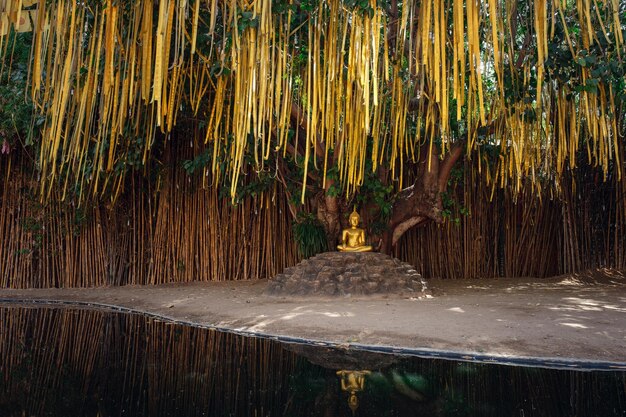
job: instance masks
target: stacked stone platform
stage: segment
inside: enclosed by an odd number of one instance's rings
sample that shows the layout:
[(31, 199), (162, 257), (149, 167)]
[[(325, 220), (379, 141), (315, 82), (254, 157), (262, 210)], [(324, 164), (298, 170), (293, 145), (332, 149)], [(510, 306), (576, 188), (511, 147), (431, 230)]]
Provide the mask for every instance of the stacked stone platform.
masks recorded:
[(359, 296), (394, 295), (412, 297), (421, 297), (427, 295), (426, 283), (418, 272), (412, 266), (397, 259), (384, 254), (372, 252), (327, 252), (319, 254), (285, 270), (270, 280), (266, 293), (270, 295), (312, 296)]

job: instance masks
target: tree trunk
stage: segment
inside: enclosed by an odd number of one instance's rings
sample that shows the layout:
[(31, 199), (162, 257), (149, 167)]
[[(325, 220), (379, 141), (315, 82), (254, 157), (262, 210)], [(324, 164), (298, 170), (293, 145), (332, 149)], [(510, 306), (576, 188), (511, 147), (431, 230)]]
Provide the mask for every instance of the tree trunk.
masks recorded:
[(426, 156), (421, 160), (417, 178), (413, 185), (401, 191), (397, 196), (392, 209), (392, 213), (386, 233), (382, 237), (379, 246), (380, 251), (387, 254), (391, 254), (394, 248), (402, 236), (410, 229), (427, 224), (432, 221), (439, 223), (443, 221), (443, 206), (441, 194), (446, 190), (448, 181), (453, 167), (462, 155), (466, 141), (459, 141), (450, 151), (441, 162), (438, 151), (433, 150), (430, 154), (423, 152)]
[[(432, 221), (439, 223), (443, 221), (443, 207), (441, 194), (445, 191), (449, 177), (453, 167), (462, 155), (465, 147), (465, 140), (455, 145), (442, 161), (440, 161), (439, 152), (434, 150), (428, 158), (428, 151), (424, 150), (425, 156), (420, 163), (416, 180), (411, 186), (404, 189), (396, 196), (387, 229), (377, 242), (373, 240), (372, 245), (382, 253), (391, 254), (394, 248), (402, 236), (409, 230), (417, 226), (425, 225)], [(317, 202), (317, 218), (322, 224), (326, 232), (329, 251), (333, 250), (338, 241), (342, 226), (341, 215), (347, 208), (343, 205), (340, 197), (328, 195), (328, 190), (333, 186), (333, 180), (327, 179), (326, 188), (323, 195), (319, 196)]]
[(322, 223), (326, 233), (328, 249), (332, 251), (338, 243), (338, 239), (341, 232), (341, 220), (340, 216), (342, 211), (340, 205), (339, 197), (329, 195), (328, 190), (332, 185), (335, 182), (327, 178), (327, 187), (323, 195), (318, 198), (317, 215), (318, 220)]

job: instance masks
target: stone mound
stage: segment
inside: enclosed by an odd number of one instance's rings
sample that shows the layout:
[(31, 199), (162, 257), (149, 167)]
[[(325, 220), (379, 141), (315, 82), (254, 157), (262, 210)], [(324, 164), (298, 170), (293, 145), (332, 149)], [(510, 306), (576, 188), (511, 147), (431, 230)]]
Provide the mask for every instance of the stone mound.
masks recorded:
[(414, 297), (427, 296), (426, 284), (419, 273), (410, 265), (384, 254), (372, 252), (353, 253), (339, 252), (325, 252), (301, 262), (295, 266), (287, 268), (269, 281), (266, 293), (270, 295), (280, 295), (303, 296), (315, 295), (324, 296), (353, 296), (386, 295), (390, 294)]

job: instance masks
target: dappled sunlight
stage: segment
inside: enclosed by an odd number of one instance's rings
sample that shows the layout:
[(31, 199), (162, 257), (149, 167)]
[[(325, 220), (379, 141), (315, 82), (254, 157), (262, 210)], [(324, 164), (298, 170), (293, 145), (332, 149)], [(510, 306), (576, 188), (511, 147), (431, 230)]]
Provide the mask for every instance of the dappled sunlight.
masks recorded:
[[(591, 306), (581, 305), (580, 308), (581, 310), (588, 311), (602, 311), (602, 308), (600, 307)], [(607, 308), (606, 306), (605, 308)]]
[(584, 283), (580, 281), (573, 278), (567, 278), (557, 283), (557, 285), (566, 286), (582, 286), (585, 284)]
[(306, 310), (308, 311), (293, 312), (280, 318), (283, 320), (290, 320), (299, 316), (308, 315), (322, 315), (328, 317), (334, 318), (345, 317), (354, 317), (354, 313), (348, 312), (343, 313), (333, 312), (321, 312), (310, 310)]
[(451, 311), (459, 313), (465, 313), (465, 312), (462, 308), (458, 307), (452, 307), (454, 308), (449, 308), (448, 311)]
[(601, 303), (600, 302), (595, 300), (576, 298), (578, 297), (566, 297), (565, 300), (573, 301), (574, 302), (582, 305), (597, 306)]
[(316, 317), (320, 316), (328, 318), (347, 318), (356, 317), (353, 312), (346, 311), (342, 312), (334, 311), (322, 311), (316, 310), (307, 306), (300, 306), (293, 309), (285, 314), (273, 316), (269, 316), (262, 314), (257, 316), (244, 326), (238, 328), (237, 330), (255, 332), (262, 331), (270, 325), (277, 322), (284, 321), (290, 321), (295, 319), (309, 316), (310, 317)]
[[(557, 311), (568, 311), (577, 312), (590, 311), (590, 310), (582, 308), (582, 306), (572, 305), (555, 305), (557, 306), (552, 306), (546, 307), (550, 310)], [(597, 309), (599, 310), (593, 310), (596, 311), (602, 311), (602, 309)]]
[(605, 309), (619, 311), (626, 312), (626, 309), (614, 305), (610, 305), (608, 304), (603, 306)]
[(558, 310), (559, 309), (566, 309), (578, 311), (602, 311), (609, 310), (621, 312), (626, 312), (626, 306), (619, 306), (611, 303), (607, 303), (600, 301), (592, 299), (587, 299), (576, 297), (565, 297), (562, 299), (570, 304), (570, 306), (562, 307), (553, 307), (552, 309)]
[(469, 285), (465, 287), (468, 289), (474, 289), (485, 290), (489, 290), (493, 288), (491, 286), (483, 285)]
[(505, 291), (508, 292), (516, 291), (521, 290), (525, 290), (531, 288), (527, 285), (516, 285), (518, 286), (514, 286), (506, 288)]
[(577, 323), (559, 323), (560, 325), (578, 329), (587, 329), (590, 327)]

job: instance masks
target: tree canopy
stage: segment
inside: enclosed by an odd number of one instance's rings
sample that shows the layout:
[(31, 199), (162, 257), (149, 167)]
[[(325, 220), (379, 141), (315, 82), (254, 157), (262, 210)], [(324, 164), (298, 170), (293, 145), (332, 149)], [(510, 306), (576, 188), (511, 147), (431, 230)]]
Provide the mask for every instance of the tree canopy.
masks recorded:
[[(296, 202), (315, 190), (322, 190), (331, 206), (365, 188), (379, 197), (378, 204), (392, 216), (387, 196), (398, 193), (393, 209), (412, 215), (394, 220), (393, 228), (407, 228), (438, 215), (428, 208), (397, 209), (415, 193), (438, 208), (453, 163), (467, 154), (492, 185), (519, 188), (527, 181), (537, 192), (553, 186), (558, 192), (559, 177), (582, 159), (609, 174), (622, 175), (626, 90), (625, 3), (618, 0), (418, 0), (409, 2), (397, 0), (231, 0), (40, 1), (7, 0), (3, 17), (2, 47), (5, 67), (14, 59), (15, 43), (28, 34), (12, 34), (26, 15), (33, 29), (28, 66), (28, 91), (36, 116), (30, 126), (42, 129), (29, 142), (37, 161), (43, 198), (57, 185), (64, 195), (81, 200), (92, 197), (114, 198), (123, 190), (125, 174), (134, 169), (149, 171), (152, 152), (178, 124), (199, 124), (207, 147), (203, 154), (183, 164), (187, 172), (202, 171), (212, 183), (226, 185), (233, 200), (246, 185), (242, 173), (255, 173), (257, 187), (272, 181), (283, 184)], [(3, 128), (4, 150), (17, 147), (16, 135)], [(418, 191), (416, 177), (422, 178)]]

